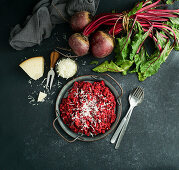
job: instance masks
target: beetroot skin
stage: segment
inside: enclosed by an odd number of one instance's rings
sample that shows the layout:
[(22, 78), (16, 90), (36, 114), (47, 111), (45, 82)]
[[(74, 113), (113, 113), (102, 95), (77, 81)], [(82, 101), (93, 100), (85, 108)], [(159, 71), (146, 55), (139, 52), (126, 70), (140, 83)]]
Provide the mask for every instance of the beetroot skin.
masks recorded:
[(101, 58), (103, 58), (109, 55), (113, 51), (114, 47), (114, 41), (112, 37), (106, 33), (102, 31), (97, 31), (92, 37), (90, 43), (91, 47), (91, 51), (94, 57)]
[(73, 51), (77, 56), (83, 56), (87, 54), (89, 50), (89, 42), (87, 37), (82, 35), (83, 34), (78, 33), (74, 33), (76, 34), (71, 35), (68, 42), (69, 44), (69, 45)]
[(71, 27), (75, 32), (79, 32), (83, 30), (92, 20), (91, 18), (92, 18), (90, 13), (86, 11), (80, 11), (82, 12), (78, 12), (74, 14), (71, 18), (70, 25), (71, 23)]

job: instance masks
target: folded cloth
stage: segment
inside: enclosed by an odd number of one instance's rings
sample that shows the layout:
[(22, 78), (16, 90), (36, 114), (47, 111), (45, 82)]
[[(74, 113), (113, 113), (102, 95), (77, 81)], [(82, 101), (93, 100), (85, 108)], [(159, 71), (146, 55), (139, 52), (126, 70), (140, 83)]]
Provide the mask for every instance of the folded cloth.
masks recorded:
[(95, 15), (95, 13), (99, 3), (99, 0), (68, 0), (67, 7), (66, 5), (66, 10), (67, 12), (70, 16), (79, 11), (87, 11), (91, 13), (93, 15)]
[(97, 9), (100, 0), (41, 0), (41, 1), (37, 3), (35, 7), (33, 8), (32, 15), (28, 16), (22, 27), (18, 24), (13, 28), (10, 34), (9, 42), (12, 47), (17, 50), (22, 50), (27, 47), (31, 47), (42, 42), (42, 40), (50, 37), (52, 30), (56, 24), (64, 23), (64, 22), (68, 21), (69, 17), (78, 11), (88, 11), (93, 15), (94, 15)]

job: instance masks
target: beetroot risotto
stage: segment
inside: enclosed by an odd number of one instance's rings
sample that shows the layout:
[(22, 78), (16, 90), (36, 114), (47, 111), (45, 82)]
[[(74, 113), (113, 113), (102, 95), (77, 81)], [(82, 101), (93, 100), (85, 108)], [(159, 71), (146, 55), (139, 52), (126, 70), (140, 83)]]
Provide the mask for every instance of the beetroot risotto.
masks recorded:
[(68, 95), (67, 97), (62, 99), (60, 106), (61, 117), (63, 121), (73, 132), (78, 133), (85, 134), (88, 136), (93, 135), (91, 136), (96, 135), (100, 133), (105, 133), (105, 131), (107, 131), (111, 128), (111, 124), (115, 121), (116, 117), (115, 111), (116, 103), (114, 95), (112, 93), (108, 87), (106, 87), (104, 81), (96, 82), (92, 83), (88, 82), (80, 81), (74, 83), (72, 88), (69, 90)]

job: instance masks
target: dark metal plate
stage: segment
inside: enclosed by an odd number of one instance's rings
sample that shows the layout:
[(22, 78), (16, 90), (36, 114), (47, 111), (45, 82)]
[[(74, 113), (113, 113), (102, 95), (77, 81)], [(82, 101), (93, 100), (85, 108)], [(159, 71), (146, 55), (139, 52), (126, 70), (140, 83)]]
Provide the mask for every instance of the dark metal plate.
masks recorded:
[[(82, 76), (75, 78), (67, 83), (61, 90), (57, 98), (56, 102), (56, 106), (55, 108), (56, 112), (56, 116), (59, 117), (58, 120), (59, 124), (64, 131), (70, 136), (73, 138), (77, 138), (78, 136), (78, 140), (87, 141), (93, 141), (98, 140), (103, 138), (113, 131), (114, 129), (117, 125), (119, 121), (121, 116), (122, 106), (121, 102), (118, 100), (120, 100), (119, 96), (120, 96), (118, 92), (107, 80), (100, 76), (92, 75), (84, 75), (86, 76)], [(104, 81), (106, 86), (109, 87), (109, 88), (115, 97), (116, 99), (116, 106), (115, 110), (116, 114), (116, 119), (114, 123), (112, 124), (111, 129), (107, 131), (103, 134), (99, 134), (94, 136), (90, 136), (82, 135), (75, 133), (65, 124), (64, 123), (62, 119), (61, 119), (59, 107), (60, 104), (62, 99), (67, 96), (68, 91), (71, 87), (72, 88), (74, 82), (77, 81), (87, 81), (92, 82), (96, 81), (100, 81), (102, 80)]]

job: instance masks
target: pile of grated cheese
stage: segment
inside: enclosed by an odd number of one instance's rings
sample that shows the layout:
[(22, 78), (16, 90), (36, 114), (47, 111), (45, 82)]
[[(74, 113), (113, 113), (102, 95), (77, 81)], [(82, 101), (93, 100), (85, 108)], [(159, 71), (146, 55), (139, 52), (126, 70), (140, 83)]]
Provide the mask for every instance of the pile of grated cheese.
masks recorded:
[(67, 79), (72, 77), (76, 74), (77, 70), (77, 65), (75, 61), (69, 58), (64, 59), (60, 60), (57, 64), (57, 70), (58, 76), (60, 76)]

